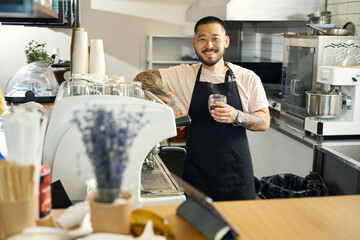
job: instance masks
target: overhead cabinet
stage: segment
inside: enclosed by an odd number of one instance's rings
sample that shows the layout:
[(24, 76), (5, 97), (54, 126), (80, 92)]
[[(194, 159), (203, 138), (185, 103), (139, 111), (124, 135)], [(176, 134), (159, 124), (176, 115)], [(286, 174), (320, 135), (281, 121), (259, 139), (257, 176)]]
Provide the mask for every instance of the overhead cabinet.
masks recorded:
[(285, 173), (289, 173), (304, 177), (313, 169), (313, 147), (303, 144), (291, 137), (270, 127), (267, 131), (261, 132), (251, 131), (247, 131), (254, 172), (255, 177), (260, 180), (262, 177)]
[(341, 141), (330, 143), (326, 143), (316, 147), (314, 157), (314, 169), (321, 175), (331, 194), (339, 195), (354, 194), (360, 194), (360, 142), (355, 140), (353, 141)]

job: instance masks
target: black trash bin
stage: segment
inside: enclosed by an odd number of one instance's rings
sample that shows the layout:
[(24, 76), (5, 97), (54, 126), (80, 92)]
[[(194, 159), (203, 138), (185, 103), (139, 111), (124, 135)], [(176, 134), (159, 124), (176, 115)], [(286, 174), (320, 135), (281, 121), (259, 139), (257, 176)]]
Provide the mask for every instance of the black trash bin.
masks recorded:
[(325, 196), (329, 195), (328, 189), (320, 175), (316, 172), (309, 172), (311, 173), (304, 178), (293, 174), (285, 173), (287, 174), (278, 174), (261, 178), (261, 182), (260, 189), (258, 195), (259, 197), (264, 199), (283, 198), (309, 197), (318, 196)]

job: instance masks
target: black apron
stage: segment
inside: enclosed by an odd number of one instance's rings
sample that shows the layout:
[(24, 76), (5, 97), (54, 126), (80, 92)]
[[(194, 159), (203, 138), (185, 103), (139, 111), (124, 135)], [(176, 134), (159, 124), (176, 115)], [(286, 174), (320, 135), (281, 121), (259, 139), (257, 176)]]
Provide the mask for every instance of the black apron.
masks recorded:
[[(225, 78), (225, 82), (220, 84), (213, 84), (209, 82), (200, 82), (201, 68), (198, 71), (190, 105), (189, 112), (192, 122), (188, 129), (186, 144), (186, 153), (183, 172), (183, 178), (192, 185), (216, 201), (255, 199), (255, 188), (252, 164), (246, 132), (246, 129), (240, 126), (236, 127), (231, 124), (218, 122), (213, 119), (208, 108), (208, 98), (210, 94), (219, 93), (227, 96), (227, 103), (235, 108), (242, 111), (242, 107), (240, 98), (234, 75), (231, 69), (226, 65), (228, 68)], [(228, 80), (230, 75), (232, 79), (231, 83)]]

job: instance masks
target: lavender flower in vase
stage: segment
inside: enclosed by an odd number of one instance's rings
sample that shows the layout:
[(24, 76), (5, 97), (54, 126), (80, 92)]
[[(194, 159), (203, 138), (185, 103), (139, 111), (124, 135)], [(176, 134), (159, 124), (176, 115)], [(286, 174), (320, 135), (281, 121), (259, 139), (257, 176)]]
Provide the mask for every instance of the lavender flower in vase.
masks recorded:
[(96, 177), (98, 194), (97, 201), (104, 203), (112, 203), (115, 199), (119, 197), (122, 178), (123, 174), (128, 162), (128, 150), (131, 146), (134, 139), (143, 126), (141, 122), (143, 113), (132, 113), (125, 111), (124, 107), (120, 109), (107, 109), (103, 107), (92, 108), (85, 111), (80, 111), (76, 112), (73, 121), (79, 129), (82, 135), (82, 139), (85, 145), (87, 154), (92, 164)]

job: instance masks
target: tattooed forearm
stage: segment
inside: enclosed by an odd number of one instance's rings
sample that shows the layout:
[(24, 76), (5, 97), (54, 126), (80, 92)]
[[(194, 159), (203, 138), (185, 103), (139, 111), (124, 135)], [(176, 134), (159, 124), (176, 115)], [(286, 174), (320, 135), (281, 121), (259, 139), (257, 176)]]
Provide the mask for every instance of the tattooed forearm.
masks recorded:
[(160, 74), (158, 70), (148, 70), (138, 74), (135, 78), (134, 81), (140, 81), (142, 84), (142, 88), (144, 89), (152, 92), (155, 93), (154, 90), (159, 93), (163, 93), (161, 92), (161, 88), (164, 88), (162, 84), (161, 78)]
[(160, 72), (157, 70), (148, 70), (138, 74), (134, 80), (135, 81), (140, 81), (142, 84), (142, 88), (151, 92), (158, 96), (159, 98), (165, 102), (170, 102), (173, 94), (164, 87), (162, 83)]
[(244, 122), (240, 125), (246, 129), (254, 131), (264, 131), (269, 128), (270, 124), (270, 117), (269, 110), (268, 108), (264, 108), (252, 113), (247, 113), (241, 112), (242, 116), (243, 115)]
[(247, 129), (248, 129), (254, 126), (254, 127), (259, 128), (263, 128), (266, 124), (265, 120), (260, 116), (255, 114), (243, 113), (242, 113), (244, 117), (244, 122), (240, 125), (243, 127)]
[(161, 76), (159, 70), (148, 70), (138, 74), (135, 78), (134, 81), (140, 81), (142, 84), (142, 88), (151, 92), (157, 96), (171, 107), (174, 109), (175, 117), (179, 117), (185, 115), (186, 113), (185, 109), (184, 108), (177, 97), (171, 92), (163, 86)]

